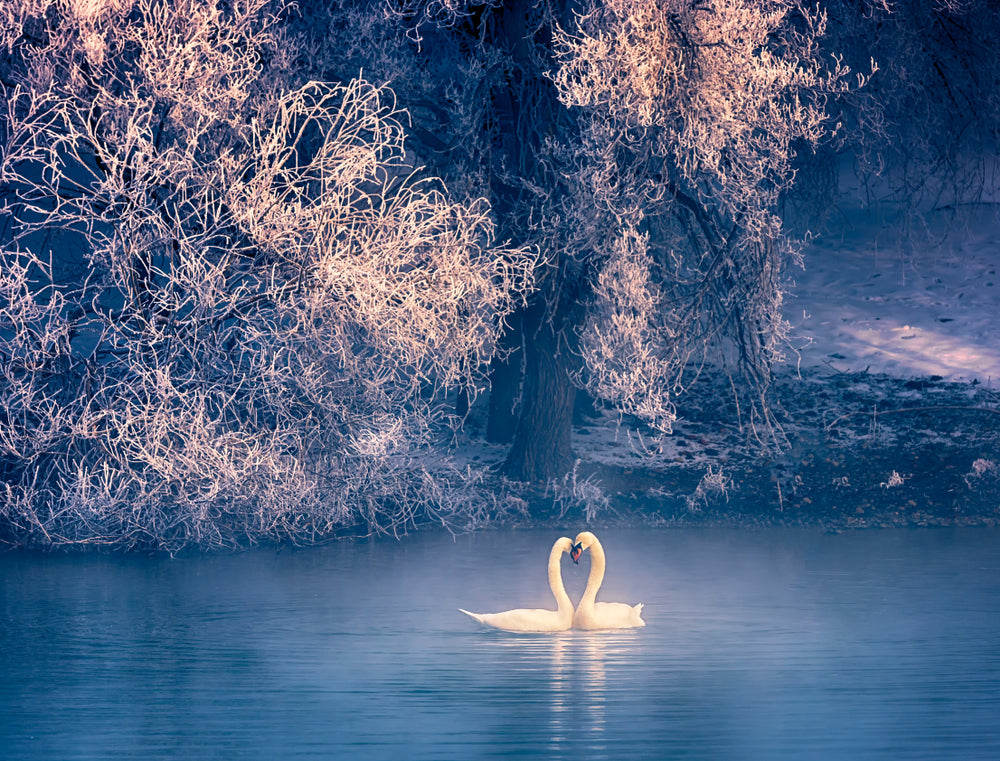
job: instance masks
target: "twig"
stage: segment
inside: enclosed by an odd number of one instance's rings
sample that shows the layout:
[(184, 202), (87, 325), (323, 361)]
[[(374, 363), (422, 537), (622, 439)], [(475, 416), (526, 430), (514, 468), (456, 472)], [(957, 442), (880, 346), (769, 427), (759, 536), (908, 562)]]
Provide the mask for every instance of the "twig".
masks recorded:
[[(931, 406), (929, 407), (920, 407), (902, 408), (891, 410), (884, 410), (878, 413), (881, 417), (888, 414), (922, 412), (953, 411), (987, 412), (1000, 415), (1000, 410), (986, 407), (946, 406)], [(854, 416), (870, 414), (866, 411), (853, 411), (840, 416), (833, 421), (824, 428), (825, 431), (829, 431), (841, 421)]]

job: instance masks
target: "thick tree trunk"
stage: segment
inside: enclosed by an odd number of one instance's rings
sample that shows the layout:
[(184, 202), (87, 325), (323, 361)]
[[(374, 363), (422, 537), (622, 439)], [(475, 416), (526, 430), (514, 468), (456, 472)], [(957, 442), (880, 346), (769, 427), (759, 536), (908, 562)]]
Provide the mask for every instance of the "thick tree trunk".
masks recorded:
[[(543, 482), (565, 475), (574, 465), (571, 437), (574, 394), (571, 373), (577, 359), (566, 339), (575, 335), (573, 315), (561, 309), (550, 310), (550, 303), (563, 304), (559, 268), (555, 260), (548, 260), (539, 268), (538, 290), (522, 314), (519, 337), (512, 333), (510, 339), (519, 339), (523, 353), (493, 364), (489, 440), (512, 442), (503, 470), (516, 481)], [(511, 62), (507, 85), (494, 91), (494, 109), (498, 133), (494, 145), (493, 203), (498, 216), (500, 237), (526, 243), (537, 242), (535, 225), (547, 215), (540, 205), (550, 202), (529, 190), (533, 187), (549, 188), (556, 193), (561, 179), (551, 169), (546, 147), (549, 138), (559, 131), (566, 114), (541, 59), (551, 55), (551, 30), (543, 23), (533, 0), (512, 0), (499, 5), (494, 12), (495, 43)], [(521, 402), (515, 425), (511, 426), (516, 389), (520, 388)], [(511, 174), (525, 180), (510, 182)]]
[(531, 482), (543, 482), (560, 477), (572, 469), (575, 459), (571, 440), (573, 407), (576, 390), (571, 380), (574, 358), (560, 333), (559, 324), (549, 318), (544, 303), (540, 301), (526, 310), (524, 324), (524, 372), (521, 411), (503, 470), (512, 479)]

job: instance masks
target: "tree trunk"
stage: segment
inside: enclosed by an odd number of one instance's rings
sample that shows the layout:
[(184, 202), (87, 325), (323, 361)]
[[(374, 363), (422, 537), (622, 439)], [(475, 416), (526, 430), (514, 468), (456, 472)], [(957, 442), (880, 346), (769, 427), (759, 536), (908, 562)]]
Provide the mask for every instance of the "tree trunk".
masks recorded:
[(469, 390), (466, 386), (460, 386), (456, 394), (455, 415), (463, 420), (466, 418), (470, 409), (470, 402), (471, 402)]
[[(575, 390), (570, 378), (577, 359), (572, 350), (574, 309), (550, 308), (551, 303), (563, 304), (560, 266), (552, 259), (540, 266), (537, 290), (521, 316), (519, 336), (515, 326), (510, 338), (519, 340), (523, 353), (492, 364), (490, 440), (512, 442), (503, 468), (507, 475), (519, 481), (542, 482), (565, 475), (575, 463), (571, 443), (573, 405)], [(567, 115), (542, 60), (551, 57), (551, 31), (539, 18), (534, 0), (512, 0), (499, 5), (494, 12), (495, 42), (511, 63), (506, 86), (495, 89), (493, 105), (498, 133), (494, 143), (493, 205), (498, 217), (500, 238), (533, 244), (537, 239), (536, 223), (547, 215), (541, 205), (551, 202), (533, 192), (531, 188), (550, 188), (556, 193), (561, 179), (551, 168), (546, 146), (552, 134), (558, 134)], [(512, 407), (519, 381), (522, 401), (515, 425), (511, 426)], [(511, 173), (524, 181), (510, 182)]]
[(539, 299), (524, 314), (524, 372), (521, 411), (514, 433), (514, 437), (504, 465), (504, 472), (512, 479), (531, 482), (544, 482), (563, 476), (572, 469), (575, 459), (571, 442), (573, 405), (576, 391), (570, 375), (575, 359), (563, 338), (560, 323), (549, 318), (543, 299)]
[(489, 442), (507, 444), (513, 441), (517, 418), (519, 413), (518, 396), (520, 391), (522, 376), (523, 353), (522, 344), (523, 335), (521, 310), (512, 316), (508, 329), (503, 332), (500, 341), (500, 351), (491, 358), (490, 379), (490, 391), (486, 437)]

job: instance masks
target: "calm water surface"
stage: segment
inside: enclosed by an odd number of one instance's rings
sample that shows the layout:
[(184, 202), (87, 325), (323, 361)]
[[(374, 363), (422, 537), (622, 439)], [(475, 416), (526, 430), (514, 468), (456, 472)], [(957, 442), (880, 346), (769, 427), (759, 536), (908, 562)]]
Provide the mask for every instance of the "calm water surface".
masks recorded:
[[(508, 532), (459, 537), (427, 534), (404, 540), (351, 543), (292, 553), (256, 552), (227, 557), (168, 559), (0, 555), (0, 757), (7, 759), (440, 759), (511, 758), (792, 760), (817, 759), (1000, 759), (1000, 531), (951, 529), (826, 535), (813, 531), (599, 531), (608, 555), (608, 573), (600, 600), (646, 603), (644, 629), (617, 633), (510, 634), (484, 629), (455, 609), (489, 612), (514, 607), (555, 607), (544, 580), (548, 549), (560, 532)], [(587, 555), (578, 567), (564, 559), (563, 572), (572, 597), (577, 600), (587, 573)]]

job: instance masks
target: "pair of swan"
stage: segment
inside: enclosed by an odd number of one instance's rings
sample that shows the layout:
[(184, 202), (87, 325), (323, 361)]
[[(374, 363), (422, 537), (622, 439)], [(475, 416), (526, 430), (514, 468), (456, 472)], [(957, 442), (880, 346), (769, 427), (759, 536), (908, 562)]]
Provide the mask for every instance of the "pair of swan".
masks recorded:
[[(460, 609), (464, 613), (488, 626), (509, 631), (532, 632), (564, 631), (572, 628), (589, 630), (634, 628), (646, 626), (641, 617), (642, 603), (633, 606), (621, 603), (596, 602), (596, 595), (603, 581), (606, 567), (606, 558), (602, 545), (593, 533), (585, 531), (578, 534), (575, 541), (563, 536), (555, 542), (551, 550), (548, 563), (548, 581), (557, 603), (556, 611), (541, 609), (517, 609), (491, 614), (479, 614)], [(585, 592), (575, 610), (563, 583), (560, 562), (563, 553), (568, 553), (576, 564), (583, 552), (588, 549), (591, 553), (591, 567)]]

